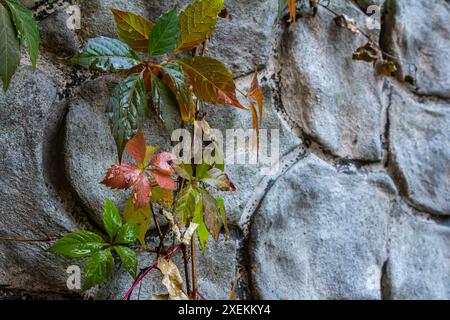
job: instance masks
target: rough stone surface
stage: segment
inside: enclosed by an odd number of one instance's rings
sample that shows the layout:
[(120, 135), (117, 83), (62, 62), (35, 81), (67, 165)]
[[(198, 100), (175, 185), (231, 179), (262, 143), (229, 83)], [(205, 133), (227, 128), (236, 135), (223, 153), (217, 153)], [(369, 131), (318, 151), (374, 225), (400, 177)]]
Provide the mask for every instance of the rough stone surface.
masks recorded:
[(403, 300), (408, 299), (429, 299), (446, 300), (450, 299), (450, 271), (449, 251), (450, 229), (448, 225), (437, 223), (428, 218), (416, 218), (409, 208), (397, 208), (395, 217), (395, 223), (391, 229), (390, 234), (389, 257), (386, 270), (389, 285), (386, 298)]
[(67, 26), (67, 21), (70, 17), (63, 11), (57, 11), (39, 23), (42, 45), (48, 51), (62, 57), (67, 57), (76, 53), (80, 47), (80, 43), (74, 30), (70, 30)]
[(389, 110), (390, 120), (390, 146), (393, 164), (403, 181), (405, 191), (413, 203), (419, 207), (437, 214), (450, 215), (450, 111), (449, 104), (416, 98), (405, 92), (394, 89), (391, 99), (391, 105)]
[(412, 2), (405, 0), (387, 0), (386, 5), (386, 16), (385, 31), (383, 35), (383, 44), (388, 51), (400, 58), (398, 76), (400, 80), (409, 75), (415, 78), (416, 91), (421, 94), (438, 96), (450, 98), (450, 67), (448, 63), (448, 57), (450, 53), (450, 48), (448, 44), (450, 39), (450, 27), (448, 22), (450, 13), (450, 3), (446, 1), (433, 1), (421, 0)]
[[(33, 72), (30, 67), (20, 69), (15, 76), (7, 96), (0, 92), (0, 147), (2, 172), (0, 179), (0, 236), (30, 239), (45, 239), (77, 228), (76, 222), (64, 209), (63, 205), (55, 198), (54, 191), (47, 178), (47, 165), (44, 154), (50, 142), (50, 133), (56, 125), (63, 109), (59, 110), (56, 101), (56, 89), (50, 78), (41, 71)], [(45, 242), (34, 245), (0, 241), (0, 284), (12, 289), (26, 289), (31, 292), (54, 292), (65, 288), (65, 270), (66, 260), (46, 252), (47, 246)]]
[[(362, 35), (356, 35), (344, 28), (338, 28), (332, 20), (333, 16), (326, 12), (322, 12), (315, 18), (300, 19), (297, 32), (293, 32), (291, 28), (285, 30), (281, 43), (280, 61), (282, 102), (288, 116), (309, 136), (318, 141), (327, 149), (338, 156), (358, 160), (375, 161), (381, 159), (381, 138), (383, 127), (383, 109), (381, 89), (382, 81), (376, 78), (371, 64), (352, 61), (352, 53), (367, 41)], [(361, 23), (365, 20), (365, 16), (356, 6), (344, 5), (342, 1), (337, 1), (336, 6), (333, 2), (333, 10), (343, 13)]]
[(364, 176), (356, 173), (350, 174), (339, 173), (336, 169), (315, 156), (310, 156), (297, 164), (278, 180), (267, 194), (251, 228), (250, 254), (253, 286), (253, 293), (257, 298), (268, 299), (381, 299), (380, 285), (381, 269), (386, 256), (386, 243), (388, 216), (394, 191), (389, 178), (382, 175)]
[[(227, 171), (239, 189), (234, 193), (223, 193), (234, 240), (209, 243), (205, 257), (198, 251), (199, 290), (207, 299), (228, 298), (237, 263), (250, 275), (250, 298), (287, 299), (450, 299), (449, 249), (450, 221), (449, 69), (448, 64), (450, 30), (448, 26), (449, 2), (389, 0), (382, 12), (383, 30), (367, 30), (367, 6), (383, 4), (383, 0), (330, 1), (329, 8), (355, 19), (385, 50), (401, 58), (398, 79), (377, 79), (370, 64), (351, 60), (352, 52), (366, 42), (365, 38), (335, 25), (330, 12), (321, 7), (316, 18), (305, 17), (299, 20), (296, 31), (282, 19), (279, 26), (273, 27), (277, 5), (275, 0), (226, 0), (228, 17), (219, 19), (217, 29), (209, 42), (207, 54), (221, 59), (231, 68), (240, 88), (245, 91), (250, 81), (249, 74), (258, 67), (266, 95), (262, 129), (280, 129), (280, 157), (288, 155), (281, 164), (283, 174), (264, 177), (260, 169), (268, 165), (227, 165)], [(73, 67), (66, 60), (86, 38), (102, 35), (116, 37), (115, 26), (109, 7), (132, 11), (154, 20), (177, 2), (180, 9), (191, 1), (66, 0), (46, 1), (23, 0), (39, 20), (42, 42), (37, 71), (33, 73), (25, 50), (8, 94), (0, 93), (0, 251), (0, 299), (67, 298), (93, 297), (99, 299), (120, 299), (132, 282), (118, 261), (111, 281), (87, 293), (68, 290), (66, 268), (70, 265), (83, 265), (83, 260), (65, 259), (47, 252), (50, 242), (28, 243), (4, 241), (5, 237), (41, 239), (65, 234), (76, 229), (98, 230), (101, 225), (101, 212), (105, 198), (112, 198), (121, 209), (130, 192), (109, 190), (99, 183), (108, 167), (116, 161), (116, 151), (104, 110), (108, 99), (120, 77), (103, 76)], [(204, 106), (210, 126), (220, 129), (250, 128), (251, 113), (228, 107)], [(170, 151), (170, 134), (153, 114), (144, 131), (148, 143)], [(143, 283), (140, 299), (149, 299), (152, 294), (165, 293), (156, 269)], [(67, 28), (65, 8), (70, 4), (80, 4), (82, 28), (74, 32)], [(140, 268), (154, 263), (155, 255), (140, 254)], [(157, 245), (156, 230), (151, 230), (147, 238), (150, 248)], [(406, 84), (407, 74), (416, 77), (415, 85)], [(181, 256), (173, 258), (182, 269)], [(244, 277), (240, 289), (246, 289)], [(168, 236), (166, 246), (173, 245)]]

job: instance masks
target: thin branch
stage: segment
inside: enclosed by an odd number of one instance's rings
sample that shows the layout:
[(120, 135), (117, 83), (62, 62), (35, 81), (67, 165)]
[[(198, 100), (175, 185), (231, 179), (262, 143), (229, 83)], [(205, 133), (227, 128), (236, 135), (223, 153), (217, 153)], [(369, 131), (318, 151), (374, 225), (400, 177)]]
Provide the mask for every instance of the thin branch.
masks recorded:
[(192, 280), (193, 290), (192, 288), (193, 297), (191, 297), (195, 300), (196, 300), (197, 292), (197, 280), (196, 261), (196, 253), (195, 236), (195, 232), (192, 236), (191, 241), (191, 256)]
[(29, 239), (10, 237), (0, 237), (0, 241), (6, 241), (24, 243), (36, 243), (49, 242), (54, 241), (59, 239), (61, 237), (53, 236), (55, 237), (51, 237), (43, 239)]

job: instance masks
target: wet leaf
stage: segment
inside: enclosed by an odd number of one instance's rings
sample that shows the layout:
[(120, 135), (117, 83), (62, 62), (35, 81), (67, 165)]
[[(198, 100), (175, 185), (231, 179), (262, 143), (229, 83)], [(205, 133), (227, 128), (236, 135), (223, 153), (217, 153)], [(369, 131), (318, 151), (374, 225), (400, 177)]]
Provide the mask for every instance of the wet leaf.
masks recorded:
[(175, 95), (167, 85), (160, 79), (156, 75), (151, 75), (153, 107), (155, 108), (155, 110), (159, 115), (163, 123), (169, 132), (173, 132), (177, 128), (178, 128), (181, 122), (181, 117), (178, 102)]
[(0, 77), (3, 83), (3, 90), (6, 92), (9, 86), (11, 79), (15, 72), (20, 62), (20, 45), (19, 41), (16, 37), (15, 31), (7, 9), (0, 3), (0, 72)]
[(94, 233), (87, 231), (78, 231), (69, 234), (58, 240), (48, 251), (56, 253), (73, 258), (77, 258), (89, 256), (102, 249), (107, 245), (100, 236)]
[(236, 96), (236, 87), (231, 73), (225, 65), (219, 61), (209, 57), (195, 57), (182, 59), (177, 61), (188, 75), (192, 83), (194, 94), (201, 100), (207, 103), (216, 104), (225, 104), (234, 106), (238, 108), (245, 109), (238, 100)]
[(35, 69), (39, 50), (40, 40), (39, 28), (35, 20), (31, 11), (25, 7), (21, 5), (15, 1), (7, 0), (6, 3), (10, 10), (12, 19), (16, 28), (18, 37), (22, 45), (28, 48), (28, 50), (33, 68)]
[(129, 223), (124, 224), (118, 231), (115, 241), (116, 244), (129, 244), (133, 243), (138, 239), (139, 235), (139, 225), (136, 223), (129, 222)]
[(165, 83), (169, 86), (176, 98), (178, 102), (179, 111), (181, 115), (182, 121), (191, 121), (194, 116), (194, 112), (195, 107), (191, 91), (189, 88), (188, 82), (182, 69), (178, 64), (174, 63), (169, 63), (164, 65), (163, 66), (164, 77), (163, 79)]
[(201, 181), (215, 188), (216, 190), (221, 191), (229, 191), (233, 192), (237, 190), (235, 186), (229, 178), (227, 174), (216, 168), (211, 168), (207, 173), (207, 174)]
[(118, 231), (122, 225), (122, 219), (120, 215), (118, 210), (114, 204), (109, 198), (105, 202), (103, 209), (103, 220), (104, 226), (112, 242), (113, 239), (114, 241), (115, 235), (116, 237)]
[(129, 69), (140, 64), (140, 60), (133, 50), (126, 44), (119, 40), (105, 37), (97, 37), (89, 40), (79, 53), (72, 57), (71, 62), (84, 67), (105, 72), (116, 72)]
[(83, 273), (84, 277), (83, 289), (86, 290), (98, 284), (105, 282), (111, 276), (114, 265), (114, 258), (109, 250), (105, 250), (97, 252), (91, 256), (85, 264)]
[(151, 184), (145, 172), (142, 172), (139, 176), (135, 183), (134, 183), (133, 187), (132, 199), (133, 197), (134, 206), (136, 210), (144, 207), (148, 204), (149, 204), (151, 196)]
[(143, 207), (136, 210), (134, 206), (133, 200), (131, 197), (127, 202), (125, 206), (123, 214), (124, 218), (127, 223), (135, 223), (139, 225), (139, 232), (138, 239), (142, 247), (146, 247), (145, 241), (145, 237), (151, 223), (151, 213), (150, 204), (147, 204)]
[(116, 246), (114, 248), (116, 252), (120, 258), (125, 269), (131, 276), (134, 280), (136, 277), (137, 273), (138, 261), (136, 253), (131, 249), (123, 246)]
[(113, 189), (127, 189), (133, 185), (138, 179), (142, 172), (143, 171), (134, 164), (130, 163), (122, 163), (120, 164), (115, 164), (109, 168), (102, 183), (103, 184)]
[(158, 261), (158, 268), (164, 276), (162, 281), (163, 285), (167, 288), (169, 296), (169, 300), (188, 300), (188, 298), (182, 289), (183, 281), (180, 273), (178, 268), (172, 260), (167, 260), (161, 257)]
[(144, 163), (147, 150), (146, 148), (145, 139), (143, 133), (139, 130), (134, 137), (130, 140), (128, 142), (126, 146), (126, 150), (127, 152), (133, 159), (139, 163), (143, 164)]
[(144, 121), (148, 114), (148, 108), (147, 93), (146, 95), (142, 74), (134, 74), (119, 83), (114, 90), (107, 106), (107, 111), (110, 115), (112, 131), (118, 149), (119, 161), (122, 159), (123, 150), (128, 142), (138, 131), (143, 125)]
[(114, 16), (119, 37), (125, 42), (132, 48), (140, 52), (147, 52), (148, 46), (148, 41), (150, 30), (152, 29), (153, 23), (148, 20), (143, 16), (137, 15), (131, 12), (126, 12), (115, 9), (111, 9)]
[(150, 33), (148, 47), (148, 54), (150, 57), (158, 55), (166, 54), (171, 52), (177, 47), (178, 43), (179, 36), (180, 30), (177, 12), (175, 8), (160, 16), (156, 22)]
[(190, 5), (179, 15), (180, 29), (180, 36), (177, 52), (195, 48), (208, 39), (214, 30), (217, 22), (218, 17), (224, 5), (224, 0), (197, 0)]
[(164, 189), (172, 190), (176, 189), (176, 184), (171, 175), (175, 173), (175, 171), (170, 164), (175, 160), (175, 156), (173, 154), (166, 152), (162, 152), (157, 154), (151, 159), (150, 164), (154, 169), (149, 170), (159, 186)]

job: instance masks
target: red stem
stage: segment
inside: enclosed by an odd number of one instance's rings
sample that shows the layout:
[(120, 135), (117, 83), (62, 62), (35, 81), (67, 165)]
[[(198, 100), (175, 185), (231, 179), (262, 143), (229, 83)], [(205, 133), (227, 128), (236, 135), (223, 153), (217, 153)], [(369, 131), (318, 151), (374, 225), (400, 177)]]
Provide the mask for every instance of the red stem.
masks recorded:
[[(133, 291), (140, 282), (147, 276), (150, 271), (157, 267), (158, 263), (158, 261), (157, 261), (152, 265), (143, 273), (141, 275), (132, 285), (122, 299), (123, 300), (129, 300), (130, 297)], [(164, 256), (164, 259), (170, 258), (173, 255), (180, 249), (180, 245), (177, 245)]]

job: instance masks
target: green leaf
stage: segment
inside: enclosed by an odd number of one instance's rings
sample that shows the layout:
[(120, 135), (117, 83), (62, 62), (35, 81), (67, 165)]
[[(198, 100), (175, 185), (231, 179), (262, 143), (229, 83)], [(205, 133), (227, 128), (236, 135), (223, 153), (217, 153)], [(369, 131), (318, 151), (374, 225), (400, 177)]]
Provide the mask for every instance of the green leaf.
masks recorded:
[(173, 191), (168, 189), (163, 189), (158, 186), (154, 186), (152, 189), (152, 201), (157, 203), (168, 208), (172, 208), (173, 204)]
[(84, 278), (83, 289), (86, 290), (96, 285), (104, 282), (111, 276), (114, 265), (114, 258), (109, 250), (103, 250), (105, 251), (100, 251), (94, 254), (89, 258), (84, 267)]
[(195, 206), (195, 210), (193, 220), (193, 222), (199, 225), (196, 230), (198, 239), (202, 248), (202, 252), (204, 253), (206, 248), (206, 244), (209, 238), (209, 233), (207, 228), (204, 222), (203, 215), (203, 202), (201, 197), (199, 197), (197, 202)]
[(110, 199), (107, 199), (104, 206), (103, 211), (103, 222), (106, 230), (112, 242), (113, 239), (114, 241), (115, 235), (116, 237), (118, 231), (122, 225), (122, 220), (118, 210), (114, 204)]
[(203, 189), (200, 189), (199, 192), (202, 198), (203, 204), (203, 218), (206, 226), (213, 237), (216, 241), (218, 241), (220, 229), (222, 228), (222, 222), (218, 205), (216, 199), (209, 194), (207, 190)]
[(186, 225), (190, 222), (193, 217), (195, 209), (197, 193), (195, 189), (190, 185), (188, 185), (179, 193), (176, 199), (175, 212), (181, 225)]
[(136, 278), (137, 272), (138, 262), (136, 253), (131, 249), (123, 246), (116, 246), (114, 248), (121, 260), (125, 269), (131, 276), (134, 280)]
[(136, 210), (133, 201), (132, 196), (127, 202), (124, 209), (124, 218), (127, 223), (135, 223), (139, 225), (139, 233), (138, 238), (142, 246), (142, 247), (146, 247), (145, 240), (145, 236), (150, 226), (151, 222), (151, 213), (150, 204)]
[(191, 181), (193, 178), (193, 173), (192, 166), (193, 165), (189, 164), (182, 163), (178, 165), (174, 164), (173, 166), (175, 170), (177, 175), (186, 180)]
[(105, 72), (116, 72), (129, 69), (139, 64), (140, 62), (139, 58), (133, 50), (126, 44), (119, 40), (106, 37), (98, 37), (89, 40), (85, 46), (81, 49), (79, 53), (72, 57), (71, 62), (82, 66), (86, 68), (89, 68)]
[(118, 244), (130, 244), (134, 242), (138, 239), (139, 235), (139, 225), (136, 223), (131, 223), (131, 222), (123, 225), (119, 230), (115, 239), (115, 243)]
[(194, 94), (201, 100), (207, 103), (216, 104), (226, 104), (235, 106), (242, 109), (245, 109), (239, 102), (236, 96), (236, 87), (231, 73), (223, 63), (215, 59), (208, 57), (197, 56), (183, 59), (176, 61), (180, 64), (192, 83)]
[(107, 112), (110, 113), (112, 131), (117, 147), (119, 156), (119, 160), (121, 160), (124, 149), (127, 143), (137, 132), (143, 125), (145, 119), (148, 114), (148, 102), (147, 95), (145, 91), (144, 82), (141, 74), (133, 74), (118, 84), (114, 90), (107, 106)]
[(170, 133), (171, 132), (180, 126), (181, 120), (180, 113), (178, 107), (178, 103), (176, 97), (170, 89), (161, 79), (156, 76), (152, 74), (151, 78), (152, 88), (152, 92), (153, 106), (155, 110), (159, 115), (162, 121)]
[(222, 10), (224, 5), (224, 0), (197, 0), (186, 8), (179, 16), (180, 28), (180, 38), (178, 47), (176, 51), (178, 52), (195, 48), (210, 37), (215, 28), (217, 22), (218, 16)]
[(177, 47), (180, 30), (177, 12), (175, 8), (160, 16), (156, 22), (154, 26), (150, 32), (148, 46), (148, 53), (150, 57), (158, 55), (166, 54), (171, 52)]
[(10, 18), (8, 10), (0, 3), (0, 77), (3, 83), (3, 90), (6, 92), (9, 86), (11, 79), (15, 72), (20, 62), (20, 44)]
[(219, 208), (222, 220), (224, 226), (226, 239), (228, 240), (231, 238), (230, 235), (228, 227), (227, 219), (225, 210), (224, 199), (219, 197), (215, 199), (217, 203)]
[(191, 92), (186, 78), (184, 73), (182, 69), (178, 64), (174, 63), (169, 63), (162, 66), (165, 74), (165, 82), (176, 96), (178, 102), (179, 108), (181, 115), (183, 121), (189, 121), (193, 118), (194, 114), (193, 108), (194, 104)]
[(200, 181), (207, 177), (208, 172), (210, 167), (208, 163), (203, 162), (199, 164), (198, 164), (196, 168), (196, 180), (199, 181)]
[(288, 5), (288, 0), (278, 0), (278, 6), (277, 17), (275, 23), (278, 23), (280, 20), (284, 12), (284, 11)]
[(148, 46), (148, 38), (150, 31), (153, 27), (153, 23), (148, 20), (144, 17), (130, 12), (121, 11), (116, 9), (111, 9), (115, 20), (118, 33), (119, 37), (132, 48), (140, 52), (147, 52)]
[(77, 258), (89, 256), (93, 254), (103, 248), (107, 245), (100, 236), (94, 233), (87, 231), (78, 231), (69, 234), (58, 240), (49, 250), (51, 252), (60, 254), (69, 257), (73, 258)]
[(221, 191), (230, 191), (232, 192), (236, 190), (236, 188), (232, 181), (229, 179), (228, 175), (219, 169), (217, 168), (212, 168), (214, 169), (210, 169), (204, 177), (202, 177), (201, 181), (215, 188), (216, 190)]
[(12, 18), (17, 31), (17, 34), (21, 44), (28, 48), (31, 61), (34, 69), (36, 68), (37, 59), (39, 48), (40, 41), (39, 28), (35, 20), (31, 11), (25, 7), (12, 0), (7, 0), (6, 3), (10, 9)]

